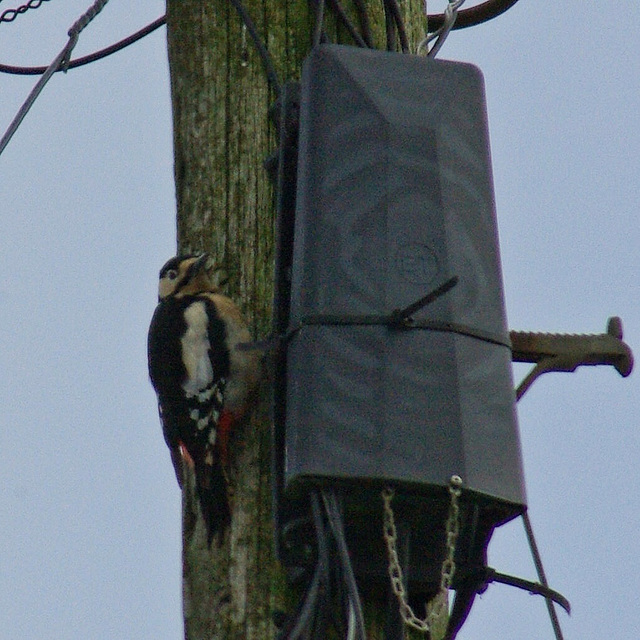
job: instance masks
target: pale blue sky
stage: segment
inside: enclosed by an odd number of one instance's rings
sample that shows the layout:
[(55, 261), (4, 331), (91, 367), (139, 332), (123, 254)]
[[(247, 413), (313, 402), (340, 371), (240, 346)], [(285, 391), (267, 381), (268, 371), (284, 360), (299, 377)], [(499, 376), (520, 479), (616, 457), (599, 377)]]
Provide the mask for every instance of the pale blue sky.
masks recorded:
[[(176, 249), (166, 32), (164, 27), (137, 44), (103, 61), (53, 77), (0, 159), (0, 328), (0, 640), (173, 639), (181, 637), (179, 493), (158, 422), (154, 397), (146, 372), (146, 330), (155, 304), (157, 269)], [(627, 343), (640, 349), (640, 308), (638, 304), (640, 167), (640, 6), (632, 0), (605, 2), (520, 0), (507, 14), (485, 25), (451, 34), (439, 57), (475, 62), (485, 75), (496, 195), (509, 323), (512, 329), (599, 333), (610, 315), (622, 316)], [(640, 528), (638, 406), (637, 374), (624, 380), (611, 368), (584, 368), (573, 374), (549, 374), (536, 383), (518, 406), (530, 514), (551, 584), (572, 601), (573, 616), (559, 615), (566, 638), (637, 639), (640, 554), (635, 544)], [(0, 63), (47, 65), (67, 42), (66, 30), (90, 4), (85, 0), (46, 3), (0, 28)], [(459, 640), (553, 638), (543, 600), (501, 585), (492, 585), (476, 603)], [(163, 14), (164, 2), (156, 0), (135, 3), (112, 0), (81, 37), (75, 54), (83, 55), (122, 38)], [(496, 569), (530, 578), (535, 575), (519, 520), (498, 530), (490, 546), (490, 562)], [(37, 79), (0, 75), (0, 133), (4, 131)], [(446, 3), (430, 1), (430, 8), (441, 10)], [(517, 380), (527, 367), (516, 368)]]

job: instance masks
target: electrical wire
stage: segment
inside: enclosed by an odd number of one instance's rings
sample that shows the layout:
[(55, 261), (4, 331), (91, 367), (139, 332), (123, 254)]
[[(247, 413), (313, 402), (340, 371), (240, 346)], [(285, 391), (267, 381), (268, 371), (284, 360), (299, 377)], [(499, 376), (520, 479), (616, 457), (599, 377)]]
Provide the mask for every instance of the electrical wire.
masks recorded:
[(271, 57), (262, 38), (258, 32), (254, 22), (248, 13), (241, 0), (230, 0), (240, 17), (253, 41), (263, 64), (264, 69), (269, 85), (278, 96), (280, 92), (280, 83)]
[(66, 71), (71, 53), (77, 42), (81, 32), (95, 17), (103, 8), (109, 0), (97, 0), (91, 6), (71, 27), (68, 32), (69, 40), (61, 51), (47, 68), (30, 93), (0, 140), (0, 155), (1, 155), (37, 98), (49, 80), (56, 71), (61, 69)]
[(344, 10), (339, 0), (329, 0), (329, 4), (335, 15), (337, 20), (343, 25), (356, 45), (360, 47), (366, 48), (367, 44), (355, 27)]
[(355, 610), (351, 602), (349, 602), (348, 612), (347, 635), (347, 640), (356, 640), (356, 615)]
[[(445, 21), (438, 29), (432, 32), (427, 31), (426, 37), (418, 44), (417, 51), (420, 52), (423, 48), (427, 50), (427, 54), (432, 57), (435, 57), (443, 45), (450, 32), (454, 27), (458, 16), (458, 10), (465, 0), (449, 0), (445, 12)], [(428, 48), (429, 42), (436, 40), (430, 50)]]
[(314, 29), (312, 41), (312, 46), (315, 47), (319, 45), (322, 39), (323, 32), (324, 20), (325, 0), (316, 0), (315, 14), (314, 19)]
[(1, 155), (33, 104), (40, 94), (49, 80), (56, 71), (60, 69), (65, 59), (67, 59), (75, 43), (71, 37), (66, 45), (45, 71), (28, 96), (14, 118), (0, 141), (0, 155)]
[[(70, 60), (67, 66), (70, 70), (99, 60), (119, 51), (148, 35), (166, 23), (166, 16), (162, 16), (133, 34), (105, 48), (74, 60)], [(49, 67), (38, 66), (34, 67), (12, 66), (13, 65), (0, 64), (0, 72), (5, 73), (19, 75), (40, 75), (46, 72)]]
[(396, 40), (395, 23), (391, 14), (387, 8), (385, 3), (384, 7), (385, 13), (386, 46), (388, 51), (395, 51), (396, 45)]
[[(459, 12), (453, 30), (475, 26), (499, 16), (515, 5), (518, 0), (489, 0), (483, 3)], [(105, 48), (88, 55), (70, 61), (67, 69), (73, 69), (96, 61), (111, 55), (134, 43), (153, 32), (166, 23), (166, 16), (162, 16), (133, 34)], [(339, 2), (332, 2), (332, 6), (342, 24), (346, 27), (357, 46), (372, 47), (372, 40), (366, 12), (362, 14), (362, 0), (353, 0), (360, 18), (362, 35), (358, 34), (353, 25), (348, 19)], [(41, 75), (47, 71), (48, 67), (44, 66), (21, 66), (0, 64), (0, 73), (5, 73), (19, 75)], [(436, 31), (444, 24), (446, 17), (444, 13), (427, 16), (430, 24)], [(387, 31), (387, 48), (391, 50), (395, 47), (395, 40), (390, 38), (389, 25)]]
[(347, 589), (349, 606), (353, 608), (354, 616), (354, 624), (350, 628), (349, 634), (354, 634), (354, 640), (366, 640), (366, 634), (361, 602), (345, 538), (342, 519), (334, 490), (326, 490), (321, 492), (326, 514), (336, 543)]
[[(536, 543), (531, 523), (526, 510), (522, 515), (523, 522), (527, 539), (532, 555), (540, 583), (548, 589), (549, 587), (548, 583), (542, 562), (541, 556)], [(553, 601), (549, 597), (545, 597), (545, 600), (552, 626), (557, 640), (563, 640), (563, 635)]]
[(313, 492), (310, 498), (317, 543), (317, 558), (315, 571), (306, 593), (304, 601), (293, 628), (285, 640), (300, 640), (308, 636), (312, 632), (313, 616), (317, 608), (318, 595), (321, 582), (326, 581), (328, 573), (328, 551), (326, 537), (319, 500), (317, 493)]
[[(230, 0), (240, 17), (251, 37), (262, 61), (269, 84), (278, 94), (280, 86), (273, 62), (260, 35), (257, 30), (253, 21), (240, 0)], [(113, 54), (136, 42), (166, 23), (166, 14), (121, 41), (79, 59), (69, 61), (67, 68), (71, 69), (88, 64)], [(0, 72), (21, 75), (39, 75), (47, 71), (49, 67), (25, 67), (0, 64)]]
[(353, 0), (354, 7), (358, 15), (362, 37), (367, 47), (373, 48), (373, 37), (366, 5), (364, 0)]
[(396, 0), (384, 0), (384, 5), (386, 14), (391, 16), (392, 19), (395, 24), (395, 28), (397, 31), (400, 42), (400, 46), (403, 53), (409, 53), (409, 42), (400, 8)]
[[(508, 10), (518, 2), (518, 0), (488, 0), (483, 3), (459, 12), (454, 29), (455, 30), (474, 26), (488, 21), (497, 17)], [(446, 17), (444, 13), (442, 14), (428, 15), (429, 26), (437, 30), (444, 24)]]

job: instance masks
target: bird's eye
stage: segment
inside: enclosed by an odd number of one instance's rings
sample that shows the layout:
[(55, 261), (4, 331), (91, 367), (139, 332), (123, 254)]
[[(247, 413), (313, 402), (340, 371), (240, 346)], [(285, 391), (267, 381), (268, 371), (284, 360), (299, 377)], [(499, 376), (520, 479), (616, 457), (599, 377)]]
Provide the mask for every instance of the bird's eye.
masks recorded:
[(177, 271), (172, 269), (173, 270), (169, 270), (166, 274), (166, 276), (169, 280), (173, 280), (178, 276), (178, 272)]

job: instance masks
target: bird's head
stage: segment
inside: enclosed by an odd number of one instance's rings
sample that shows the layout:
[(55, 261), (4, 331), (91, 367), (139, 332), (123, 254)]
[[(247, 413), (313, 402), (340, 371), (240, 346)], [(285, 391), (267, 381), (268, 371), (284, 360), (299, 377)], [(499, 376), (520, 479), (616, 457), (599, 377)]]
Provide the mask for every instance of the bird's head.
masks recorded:
[(160, 301), (173, 297), (179, 298), (188, 295), (195, 295), (203, 292), (216, 290), (209, 278), (205, 269), (208, 258), (208, 254), (196, 255), (177, 256), (169, 260), (160, 270), (158, 296)]

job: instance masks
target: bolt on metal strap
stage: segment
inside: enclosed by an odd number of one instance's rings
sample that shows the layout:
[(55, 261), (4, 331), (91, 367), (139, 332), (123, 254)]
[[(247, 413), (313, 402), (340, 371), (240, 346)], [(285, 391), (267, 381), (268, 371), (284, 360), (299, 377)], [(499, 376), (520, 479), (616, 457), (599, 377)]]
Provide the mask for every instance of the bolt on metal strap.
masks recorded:
[[(459, 498), (461, 494), (462, 479), (455, 475), (450, 478), (449, 487), (450, 502), (448, 516), (445, 526), (446, 532), (446, 547), (447, 553), (441, 567), (440, 583), (439, 592), (428, 605), (426, 618), (422, 619), (417, 617), (409, 604), (402, 569), (399, 561), (397, 549), (397, 532), (393, 510), (391, 504), (396, 491), (391, 487), (387, 487), (381, 492), (383, 503), (383, 536), (386, 544), (388, 556), (388, 570), (392, 589), (398, 600), (402, 619), (405, 625), (424, 633), (436, 628), (444, 630), (439, 636), (443, 635), (448, 619), (448, 594), (455, 571), (455, 550), (460, 527), (459, 506)], [(432, 631), (432, 640), (435, 640), (435, 635)]]

